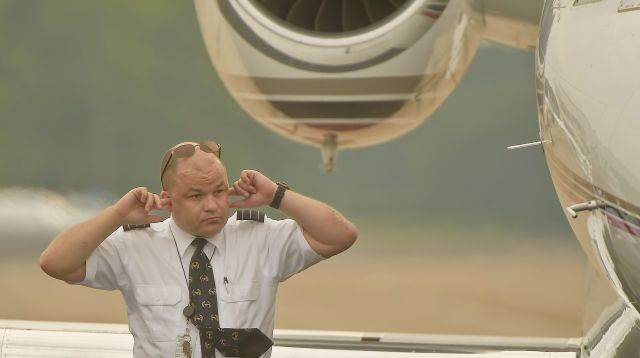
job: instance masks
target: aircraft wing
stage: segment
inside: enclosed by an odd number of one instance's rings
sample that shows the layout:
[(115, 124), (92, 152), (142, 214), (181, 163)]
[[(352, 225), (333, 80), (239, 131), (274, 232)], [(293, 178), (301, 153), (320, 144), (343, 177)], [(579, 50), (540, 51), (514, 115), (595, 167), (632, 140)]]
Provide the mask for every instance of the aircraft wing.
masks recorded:
[[(576, 358), (580, 340), (576, 338), (528, 338), (404, 334), (387, 334), (351, 332), (305, 331), (291, 330), (274, 330), (275, 345), (271, 357), (276, 358), (330, 358), (334, 357), (351, 358), (412, 358), (416, 357), (433, 358), (456, 357), (472, 354), (477, 358), (517, 358), (521, 357)], [(50, 357), (132, 357), (133, 338), (124, 324), (73, 323), (0, 320), (0, 356), (4, 358), (45, 356)]]
[(485, 28), (482, 36), (487, 40), (508, 46), (533, 52), (537, 44), (538, 32), (538, 26), (543, 4), (543, 0), (484, 0), (484, 14)]

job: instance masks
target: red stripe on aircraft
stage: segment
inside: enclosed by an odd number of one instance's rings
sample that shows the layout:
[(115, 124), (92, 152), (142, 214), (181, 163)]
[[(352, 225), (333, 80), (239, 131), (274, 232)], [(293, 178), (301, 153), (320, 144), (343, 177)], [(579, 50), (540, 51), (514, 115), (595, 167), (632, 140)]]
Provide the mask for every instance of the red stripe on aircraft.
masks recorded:
[(612, 226), (617, 228), (636, 237), (640, 237), (640, 228), (636, 226), (613, 214), (603, 210), (608, 219), (608, 223)]
[(420, 13), (423, 15), (429, 17), (433, 19), (437, 19), (440, 17), (441, 13), (438, 13), (430, 11), (425, 10)]

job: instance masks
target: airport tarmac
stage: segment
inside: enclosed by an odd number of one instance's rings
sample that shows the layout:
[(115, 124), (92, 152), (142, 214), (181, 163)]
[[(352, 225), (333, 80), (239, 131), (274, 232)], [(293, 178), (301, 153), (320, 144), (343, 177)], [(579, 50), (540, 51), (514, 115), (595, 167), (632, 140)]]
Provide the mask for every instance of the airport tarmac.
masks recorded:
[[(585, 258), (575, 246), (550, 247), (543, 245), (484, 247), (457, 249), (453, 246), (422, 248), (418, 250), (392, 249), (390, 245), (375, 248), (371, 245), (364, 244), (296, 275), (280, 286), (276, 315), (276, 329), (347, 330), (381, 332), (567, 337), (580, 335), (584, 283), (583, 276)], [(126, 323), (125, 308), (119, 293), (101, 291), (71, 285), (49, 278), (41, 272), (35, 257), (5, 258), (0, 261), (0, 319), (10, 319)]]

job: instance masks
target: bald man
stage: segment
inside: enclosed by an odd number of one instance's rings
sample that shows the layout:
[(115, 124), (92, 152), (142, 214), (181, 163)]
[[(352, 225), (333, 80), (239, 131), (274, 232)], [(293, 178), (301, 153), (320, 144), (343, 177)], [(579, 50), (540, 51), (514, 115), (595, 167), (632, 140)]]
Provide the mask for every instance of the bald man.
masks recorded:
[[(164, 155), (161, 165), (160, 177), (163, 189), (159, 196), (144, 187), (133, 188), (117, 202), (90, 219), (61, 232), (41, 255), (40, 264), (43, 270), (52, 277), (71, 283), (107, 290), (120, 289), (126, 302), (130, 330), (134, 338), (134, 357), (212, 357), (217, 356), (270, 357), (274, 323), (275, 299), (278, 283), (320, 261), (344, 251), (354, 243), (358, 234), (355, 226), (330, 206), (291, 190), (284, 183), (276, 183), (257, 171), (244, 169), (233, 185), (229, 185), (226, 169), (220, 158), (220, 146), (214, 142), (184, 142), (171, 147)], [(243, 209), (270, 205), (287, 215), (289, 219), (273, 220), (254, 210)], [(149, 213), (155, 209), (164, 209), (172, 214), (167, 220)], [(237, 212), (229, 216), (229, 208), (239, 208)]]

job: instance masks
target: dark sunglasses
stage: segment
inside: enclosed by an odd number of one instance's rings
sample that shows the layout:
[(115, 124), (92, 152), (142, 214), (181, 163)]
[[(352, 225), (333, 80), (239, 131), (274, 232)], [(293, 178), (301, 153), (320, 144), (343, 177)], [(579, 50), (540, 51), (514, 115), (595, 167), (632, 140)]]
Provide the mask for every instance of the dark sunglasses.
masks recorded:
[(199, 147), (201, 151), (214, 154), (219, 158), (221, 158), (221, 145), (213, 141), (205, 141), (207, 142), (196, 143), (198, 144), (186, 143), (178, 146), (166, 152), (163, 158), (162, 163), (162, 167), (160, 179), (162, 179), (170, 162), (174, 156), (178, 158), (187, 158), (193, 155), (195, 152), (196, 147)]

